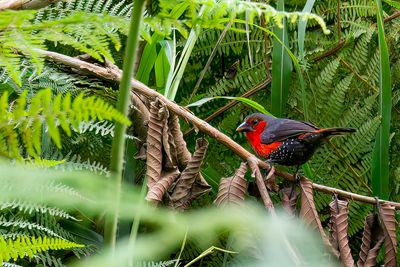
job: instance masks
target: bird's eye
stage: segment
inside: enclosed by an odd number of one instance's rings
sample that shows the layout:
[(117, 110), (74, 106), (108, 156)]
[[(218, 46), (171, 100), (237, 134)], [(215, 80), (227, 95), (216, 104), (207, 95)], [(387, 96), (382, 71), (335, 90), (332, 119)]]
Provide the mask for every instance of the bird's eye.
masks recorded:
[(256, 119), (252, 121), (253, 126), (254, 125), (257, 125), (259, 121)]

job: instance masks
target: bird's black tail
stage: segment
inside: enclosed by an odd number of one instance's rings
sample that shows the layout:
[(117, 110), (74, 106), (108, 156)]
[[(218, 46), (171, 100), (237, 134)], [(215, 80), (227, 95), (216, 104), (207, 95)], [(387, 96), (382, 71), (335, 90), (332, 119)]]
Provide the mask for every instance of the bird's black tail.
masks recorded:
[(356, 129), (352, 128), (340, 127), (336, 127), (338, 128), (324, 128), (319, 130), (319, 132), (323, 133), (326, 136), (338, 135), (342, 135), (350, 133), (356, 132)]

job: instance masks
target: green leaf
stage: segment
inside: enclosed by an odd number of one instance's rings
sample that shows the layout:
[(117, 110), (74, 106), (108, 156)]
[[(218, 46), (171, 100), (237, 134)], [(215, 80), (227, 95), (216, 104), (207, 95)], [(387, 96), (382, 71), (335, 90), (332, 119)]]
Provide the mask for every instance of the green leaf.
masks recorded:
[(171, 57), (171, 53), (170, 53), (168, 58), (167, 53), (171, 51), (170, 50), (166, 42), (164, 42), (155, 62), (154, 69), (155, 69), (156, 85), (159, 89), (165, 86), (167, 80), (171, 65), (170, 62)]
[(232, 100), (239, 101), (253, 108), (262, 113), (272, 115), (269, 111), (268, 111), (262, 106), (256, 102), (252, 100), (242, 97), (219, 96), (218, 96), (214, 96), (216, 97), (207, 97), (199, 100), (186, 106), (187, 107), (199, 106), (205, 104), (205, 103), (215, 99), (228, 99)]
[[(306, 18), (304, 19), (300, 19), (298, 23), (298, 52), (300, 60), (304, 59), (305, 54), (304, 51), (304, 43), (305, 39), (306, 27), (308, 19)], [(307, 1), (302, 11), (302, 12), (306, 12), (310, 13), (312, 9), (315, 2), (315, 0), (307, 0)]]
[(136, 75), (136, 79), (148, 85), (150, 77), (150, 74), (153, 68), (157, 58), (157, 52), (156, 50), (158, 42), (162, 40), (163, 36), (157, 33), (152, 34), (151, 43), (147, 43), (143, 51), (138, 70)]
[(372, 175), (372, 184), (373, 194), (383, 199), (388, 199), (389, 193), (389, 187), (390, 183), (389, 178), (389, 149), (390, 135), (391, 113), (392, 102), (391, 73), (388, 49), (385, 38), (383, 12), (381, 0), (376, 0), (377, 11), (377, 20), (378, 36), (380, 56), (380, 77), (379, 114), (381, 117), (381, 124), (377, 134), (373, 152)]
[[(271, 106), (272, 112), (275, 116), (280, 117), (284, 116), (285, 111), (285, 107), (288, 97), (288, 91), (290, 84), (291, 76), (293, 68), (292, 62), (290, 57), (285, 49), (285, 45), (287, 47), (289, 43), (288, 39), (286, 19), (283, 19), (282, 23), (283, 25), (283, 29), (275, 25), (274, 28), (274, 32), (276, 36), (282, 42), (278, 42), (275, 37), (272, 42), (273, 42), (272, 60), (272, 74), (271, 97)], [(279, 0), (277, 4), (277, 10), (284, 10), (284, 0)]]

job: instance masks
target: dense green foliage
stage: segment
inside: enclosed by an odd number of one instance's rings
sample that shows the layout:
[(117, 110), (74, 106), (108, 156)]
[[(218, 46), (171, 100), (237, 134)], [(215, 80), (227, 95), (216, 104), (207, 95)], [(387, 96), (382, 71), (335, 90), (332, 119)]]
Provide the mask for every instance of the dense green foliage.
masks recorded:
[[(126, 159), (120, 216), (116, 266), (123, 266), (135, 258), (135, 266), (174, 266), (178, 258), (184, 263), (190, 262), (211, 246), (244, 251), (240, 256), (216, 250), (212, 257), (205, 256), (200, 262), (204, 266), (242, 265), (244, 261), (258, 266), (270, 256), (271, 266), (291, 266), (295, 260), (289, 254), (285, 238), (293, 239), (295, 248), (303, 252), (310, 264), (335, 264), (321, 254), (317, 242), (315, 247), (303, 248), (299, 227), (287, 222), (279, 229), (280, 221), (269, 221), (272, 230), (265, 230), (266, 243), (250, 243), (255, 232), (242, 233), (247, 226), (263, 233), (265, 218), (256, 209), (223, 211), (223, 215), (209, 207), (215, 198), (220, 178), (232, 175), (242, 160), (212, 137), (201, 173), (214, 190), (193, 203), (194, 215), (173, 215), (164, 210), (156, 211), (141, 204), (140, 194), (132, 189), (128, 183), (143, 185), (145, 168), (139, 160), (131, 161), (143, 140), (136, 140), (135, 123), (114, 109), (118, 93), (118, 85), (74, 71), (44, 59), (41, 50), (48, 50), (71, 56), (87, 54), (99, 64), (109, 61), (121, 67), (133, 4), (129, 1), (101, 0), (62, 1), (37, 11), (0, 11), (0, 124), (1, 186), (7, 193), (0, 195), (0, 248), (6, 241), (16, 245), (18, 252), (0, 250), (0, 262), (5, 266), (63, 266), (75, 259), (98, 253), (102, 246), (104, 212), (112, 214), (115, 200), (106, 189), (113, 186), (103, 178), (110, 175), (111, 146), (115, 122), (131, 125), (127, 134)], [(379, 114), (380, 72), (380, 54), (375, 2), (366, 0), (330, 0), (316, 1), (311, 10), (312, 14), (299, 13), (308, 1), (303, 0), (279, 1), (282, 6), (276, 9), (294, 13), (277, 12), (274, 7), (254, 1), (205, 1), (162, 0), (147, 2), (140, 34), (140, 60), (136, 65), (137, 78), (183, 106), (208, 97), (239, 97), (249, 91), (255, 91), (249, 98), (278, 116), (309, 121), (321, 127), (356, 127), (356, 134), (332, 140), (317, 152), (305, 169), (314, 182), (365, 195), (372, 195), (372, 152), (382, 118)], [(399, 111), (400, 87), (400, 18), (384, 23), (390, 66), (392, 85), (392, 118), (390, 142), (390, 200), (400, 201)], [(209, 122), (251, 151), (245, 137), (235, 132), (237, 125), (254, 110), (251, 106), (239, 103)], [(349, 231), (354, 258), (357, 259), (365, 216), (375, 209), (372, 205), (350, 202)], [(198, 107), (189, 107), (195, 115), (204, 119), (211, 115), (229, 100), (218, 98)], [(315, 200), (323, 225), (328, 226), (331, 195), (316, 193)], [(110, 266), (114, 259), (107, 251), (91, 261), (88, 266)], [(393, 1), (383, 1), (383, 11), (386, 18), (400, 7)], [(139, 232), (137, 240), (126, 242), (134, 217)], [(185, 134), (189, 149), (193, 151), (198, 133)], [(307, 25), (303, 36), (297, 23), (306, 19)], [(69, 172), (77, 170), (86, 170), (100, 176)], [(280, 202), (280, 194), (271, 193), (273, 201)], [(185, 132), (192, 125), (181, 123)], [(30, 242), (43, 244), (30, 249)], [(187, 244), (179, 248), (188, 233)], [(235, 240), (228, 235), (239, 234)], [(262, 254), (261, 261), (252, 262)], [(29, 175), (32, 180), (22, 182)], [(139, 228), (139, 219), (145, 222)], [(221, 232), (220, 225), (227, 227)], [(51, 250), (56, 247), (65, 251)]]

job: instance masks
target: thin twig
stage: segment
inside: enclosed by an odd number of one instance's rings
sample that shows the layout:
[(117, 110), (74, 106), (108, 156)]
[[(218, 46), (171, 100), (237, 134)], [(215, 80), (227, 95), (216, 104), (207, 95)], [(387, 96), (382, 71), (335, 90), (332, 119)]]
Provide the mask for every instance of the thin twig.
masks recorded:
[(6, 1), (0, 1), (0, 11), (8, 9), (16, 10), (25, 9), (39, 9), (51, 4), (59, 2), (61, 0), (10, 0)]
[[(341, 49), (346, 42), (346, 40), (341, 40), (340, 37), (340, 30), (338, 34), (339, 36), (339, 40), (338, 45), (331, 49), (313, 58), (312, 60), (316, 62), (317, 61), (319, 61), (336, 53)], [(389, 22), (395, 19), (400, 17), (400, 11), (397, 11), (393, 13), (393, 14), (386, 18), (384, 20), (385, 23)], [(374, 23), (370, 26), (372, 27), (376, 27), (376, 23)], [(340, 21), (338, 21), (338, 22), (340, 26)]]
[[(240, 103), (240, 101), (234, 100), (232, 100), (222, 107), (206, 118), (205, 117), (204, 121), (209, 122), (217, 117), (229, 109)], [(262, 89), (271, 82), (271, 77), (270, 75), (267, 79), (258, 84), (248, 91), (239, 97), (245, 98), (249, 97), (253, 95)], [(194, 132), (195, 128), (193, 126), (192, 128), (185, 132), (183, 136), (186, 136)]]
[(196, 92), (197, 92), (204, 77), (211, 64), (212, 60), (213, 60), (223, 39), (224, 39), (227, 32), (231, 26), (233, 21), (231, 20), (230, 20), (225, 27), (215, 45), (207, 61), (205, 66), (202, 71), (201, 70), (200, 76), (196, 83), (194, 88), (189, 98), (188, 103), (189, 104)]
[[(185, 109), (174, 102), (168, 99), (159, 93), (140, 82), (132, 78), (132, 84), (133, 90), (139, 94), (152, 98), (157, 97), (164, 102), (168, 109), (196, 126), (200, 130), (215, 139), (219, 142), (224, 145), (241, 158), (246, 161), (250, 158), (254, 156), (258, 166), (264, 169), (269, 169), (269, 164), (257, 158), (229, 137)], [(72, 71), (84, 73), (91, 76), (95, 76), (102, 79), (110, 81), (119, 82), (121, 78), (121, 70), (117, 71), (113, 69), (108, 68), (89, 63), (78, 59), (54, 52), (36, 49), (48, 59), (60, 64), (61, 64), (71, 67)], [(348, 199), (375, 205), (376, 201), (373, 197), (370, 197), (319, 184), (313, 183), (313, 187), (315, 190), (331, 194), (335, 194)], [(295, 181), (294, 175), (276, 170), (275, 173), (284, 179), (290, 181)], [(400, 203), (382, 200), (379, 200), (383, 203), (387, 203), (395, 207), (396, 209), (400, 209)]]
[(256, 182), (258, 188), (265, 207), (271, 214), (275, 214), (274, 207), (271, 199), (269, 195), (262, 176), (259, 167), (257, 163), (258, 159), (254, 156), (250, 156), (247, 160), (250, 170), (251, 168), (252, 176), (255, 178)]

